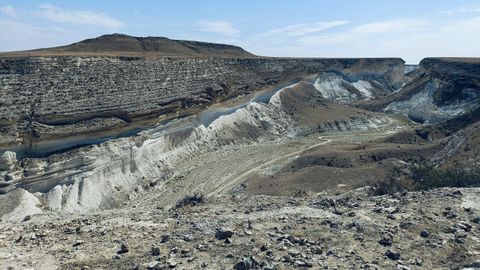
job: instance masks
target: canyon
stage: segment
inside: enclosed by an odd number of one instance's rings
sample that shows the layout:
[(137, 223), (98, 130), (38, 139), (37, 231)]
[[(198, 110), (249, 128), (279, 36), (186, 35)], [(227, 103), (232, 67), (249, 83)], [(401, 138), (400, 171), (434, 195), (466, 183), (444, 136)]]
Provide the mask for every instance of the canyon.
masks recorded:
[[(480, 231), (476, 217), (479, 213), (478, 187), (455, 187), (415, 192), (374, 195), (375, 185), (418, 161), (439, 168), (474, 168), (480, 164), (478, 146), (480, 82), (480, 60), (473, 58), (426, 58), (417, 65), (407, 67), (401, 58), (279, 58), (256, 56), (236, 46), (151, 37), (143, 38), (112, 34), (61, 47), (0, 54), (0, 265), (20, 268), (77, 269), (108, 268), (112, 265), (119, 269), (158, 269), (175, 268), (238, 269), (343, 268), (363, 266), (374, 269), (426, 269), (438, 266), (460, 269), (477, 263)], [(220, 228), (232, 228), (233, 243), (212, 240)], [(436, 254), (427, 249), (416, 255), (408, 251), (408, 247), (421, 245), (425, 239)], [(402, 260), (389, 259), (394, 248), (402, 252)], [(441, 211), (454, 212), (455, 218), (437, 216)], [(390, 245), (377, 244), (382, 236), (390, 239)], [(420, 230), (427, 230), (433, 238), (418, 236)], [(54, 251), (37, 253), (31, 252), (35, 247)], [(153, 255), (147, 251), (150, 245), (156, 248)], [(334, 246), (326, 244), (339, 236)], [(163, 234), (172, 240), (163, 242)], [(262, 254), (269, 249), (274, 255)]]

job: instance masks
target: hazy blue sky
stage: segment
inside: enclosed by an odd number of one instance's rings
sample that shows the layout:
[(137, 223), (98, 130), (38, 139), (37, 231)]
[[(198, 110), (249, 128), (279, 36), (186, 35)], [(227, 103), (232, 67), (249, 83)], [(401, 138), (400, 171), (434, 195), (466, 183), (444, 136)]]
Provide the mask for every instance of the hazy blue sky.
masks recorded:
[(28, 0), (0, 0), (0, 51), (19, 50), (67, 44), (84, 39), (115, 32), (139, 36), (164, 36), (177, 39), (189, 39), (236, 44), (256, 54), (274, 56), (349, 57), (365, 57), (398, 56), (413, 64), (425, 56), (480, 56), (480, 1), (456, 0), (406, 0), (398, 1), (376, 0), (337, 0), (333, 1), (295, 0), (244, 0), (240, 1), (216, 0), (137, 1), (117, 0), (46, 1)]

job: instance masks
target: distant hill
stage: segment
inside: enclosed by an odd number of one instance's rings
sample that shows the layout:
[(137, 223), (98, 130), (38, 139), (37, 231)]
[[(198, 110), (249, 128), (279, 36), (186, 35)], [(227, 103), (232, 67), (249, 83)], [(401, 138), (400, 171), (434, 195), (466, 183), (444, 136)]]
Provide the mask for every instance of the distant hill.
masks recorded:
[(0, 56), (44, 56), (67, 55), (81, 55), (130, 56), (174, 57), (188, 56), (189, 57), (222, 57), (251, 58), (256, 56), (237, 46), (222, 44), (195, 41), (175, 40), (164, 37), (137, 37), (121, 34), (110, 34), (91, 39), (87, 39), (79, 42), (64, 46), (24, 51), (0, 53)]

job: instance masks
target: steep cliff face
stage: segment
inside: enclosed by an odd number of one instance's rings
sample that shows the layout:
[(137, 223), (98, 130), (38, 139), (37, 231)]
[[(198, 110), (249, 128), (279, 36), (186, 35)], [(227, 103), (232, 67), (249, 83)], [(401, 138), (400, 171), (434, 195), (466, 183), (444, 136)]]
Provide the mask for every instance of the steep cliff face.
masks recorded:
[(404, 61), (396, 58), (360, 59), (322, 59), (264, 58), (253, 55), (236, 46), (159, 38), (140, 38), (121, 35), (108, 35), (66, 46), (48, 49), (0, 54), (0, 194), (21, 188), (37, 194), (45, 206), (55, 210), (78, 211), (119, 206), (124, 198), (136, 193), (131, 191), (155, 185), (178, 174), (178, 162), (186, 162), (192, 157), (231, 145), (243, 146), (273, 141), (285, 141), (310, 135), (318, 140), (314, 133), (378, 129), (393, 124), (391, 117), (352, 108), (345, 105), (357, 100), (372, 100), (389, 94), (401, 86), (404, 79)]
[(469, 103), (477, 100), (480, 96), (480, 59), (466, 58), (427, 58), (422, 60), (420, 64), (425, 71), (429, 73), (431, 77), (435, 80), (437, 90), (433, 95), (433, 101), (439, 106), (447, 106), (462, 103)]
[(170, 178), (178, 175), (178, 171), (186, 168), (178, 167), (178, 162), (183, 162), (203, 153), (208, 153), (229, 145), (244, 145), (260, 143), (273, 140), (283, 140), (320, 132), (338, 132), (375, 129), (392, 124), (392, 119), (330, 102), (324, 99), (319, 92), (307, 82), (303, 81), (279, 89), (265, 101), (262, 96), (254, 96), (243, 103), (238, 104), (231, 109), (220, 107), (211, 108), (199, 114), (179, 119), (143, 132), (138, 136), (113, 140), (97, 145), (88, 146), (43, 158), (25, 158), (18, 165), (14, 159), (7, 173), (9, 180), (0, 183), (0, 192), (7, 192), (19, 187), (34, 193), (43, 193), (42, 200), (50, 209), (74, 212), (108, 207), (117, 207), (136, 190), (156, 185)]
[(480, 96), (480, 60), (473, 58), (426, 58), (420, 62), (419, 68), (406, 75), (407, 80), (402, 89), (394, 94), (387, 97), (369, 102), (360, 102), (359, 105), (362, 108), (385, 111), (405, 115), (418, 122), (429, 124), (436, 123), (459, 117), (470, 113), (478, 108)]
[[(359, 81), (367, 75), (380, 79), (381, 74), (374, 73), (368, 69), (368, 65), (359, 73), (344, 66), (344, 60), (327, 60), (328, 66), (321, 60), (263, 60), (260, 66), (256, 60), (257, 74), (250, 63), (241, 69), (242, 73), (229, 73), (224, 69), (223, 78), (238, 78), (258, 87), (237, 88), (233, 94), (225, 84), (226, 93), (203, 98), (211, 81), (196, 79), (201, 90), (195, 90), (195, 85), (189, 84), (199, 75), (190, 75), (188, 82), (176, 90), (192, 100), (201, 99), (203, 103), (191, 109), (194, 105), (183, 107), (179, 105), (175, 109), (183, 112), (183, 118), (171, 111), (173, 119), (157, 125), (150, 121), (151, 128), (139, 125), (145, 123), (135, 117), (139, 111), (169, 117), (168, 112), (159, 113), (154, 100), (159, 102), (163, 99), (152, 94), (147, 98), (134, 94), (130, 100), (130, 110), (125, 110), (123, 120), (116, 116), (100, 117), (108, 112), (109, 106), (84, 103), (84, 111), (90, 108), (90, 119), (81, 119), (75, 122), (75, 117), (84, 117), (76, 106), (82, 103), (66, 94), (70, 102), (57, 105), (53, 98), (42, 94), (42, 103), (49, 102), (64, 114), (51, 114), (44, 105), (35, 108), (29, 128), (36, 136), (30, 151), (46, 154), (59, 147), (71, 147), (77, 138), (84, 139), (83, 143), (90, 142), (94, 144), (42, 158), (24, 158), (20, 161), (8, 158), (15, 155), (11, 152), (6, 152), (4, 165), (9, 168), (1, 174), (6, 179), (0, 182), (0, 192), (8, 192), (22, 187), (33, 193), (38, 192), (43, 193), (42, 200), (51, 209), (67, 211), (84, 211), (106, 207), (116, 207), (137, 188), (156, 184), (177, 175), (177, 164), (201, 153), (207, 153), (229, 145), (248, 145), (273, 140), (283, 140), (320, 132), (339, 132), (375, 129), (392, 124), (392, 120), (384, 116), (370, 113), (332, 102), (316, 86), (322, 69), (341, 68), (346, 79), (358, 76)], [(108, 121), (121, 129), (120, 121), (124, 121), (126, 127), (133, 126), (145, 129), (137, 135), (119, 139), (106, 136), (111, 132), (102, 125), (95, 124)], [(277, 75), (276, 83), (259, 83), (253, 80), (263, 74), (267, 79)], [(352, 61), (354, 65), (366, 64), (377, 65), (379, 60)], [(56, 132), (56, 136), (45, 136), (37, 126)], [(385, 82), (395, 77), (387, 70)], [(143, 94), (145, 88), (139, 86), (135, 91)], [(101, 92), (98, 97), (105, 99), (110, 96)], [(84, 137), (74, 133), (84, 129)], [(228, 85), (234, 85), (235, 80), (227, 79)], [(232, 64), (231, 69), (238, 71), (239, 66)], [(36, 119), (47, 119), (40, 125)], [(207, 104), (213, 106), (200, 110)], [(222, 61), (226, 60), (213, 59), (208, 61)], [(287, 79), (291, 79), (284, 83), (277, 83)], [(96, 126), (103, 128), (95, 131)], [(94, 137), (96, 131), (99, 137)]]
[(211, 104), (263, 89), (273, 88), (283, 82), (300, 79), (327, 71), (335, 72), (344, 77), (343, 86), (358, 94), (358, 99), (366, 96), (353, 85), (358, 82), (362, 90), (372, 99), (373, 94), (364, 91), (365, 83), (371, 82), (377, 92), (385, 92), (395, 88), (403, 78), (403, 61), (399, 59), (275, 59), (265, 58), (245, 59), (213, 58), (171, 58), (58, 56), (54, 57), (12, 57), (0, 58), (0, 127), (2, 134), (0, 141), (0, 150), (13, 150), (20, 156), (39, 156), (81, 145), (96, 143), (115, 137), (134, 134), (140, 130), (174, 118), (194, 114)]

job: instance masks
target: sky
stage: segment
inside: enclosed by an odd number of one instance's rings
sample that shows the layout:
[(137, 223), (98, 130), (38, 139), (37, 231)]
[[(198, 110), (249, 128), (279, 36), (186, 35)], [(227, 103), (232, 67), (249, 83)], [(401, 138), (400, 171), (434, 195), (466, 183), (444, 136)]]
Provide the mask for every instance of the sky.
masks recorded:
[(267, 56), (312, 57), (401, 57), (408, 63), (417, 64), (423, 57), (446, 56), (480, 57), (480, 0), (404, 0), (400, 1), (374, 0), (247, 0), (238, 1), (218, 0), (138, 0), (134, 1), (120, 0), (89, 0), (69, 1), (47, 0), (0, 0), (0, 51), (10, 51), (59, 46), (110, 33), (121, 33), (137, 36), (163, 36), (171, 38), (224, 43), (238, 45), (255, 54)]

